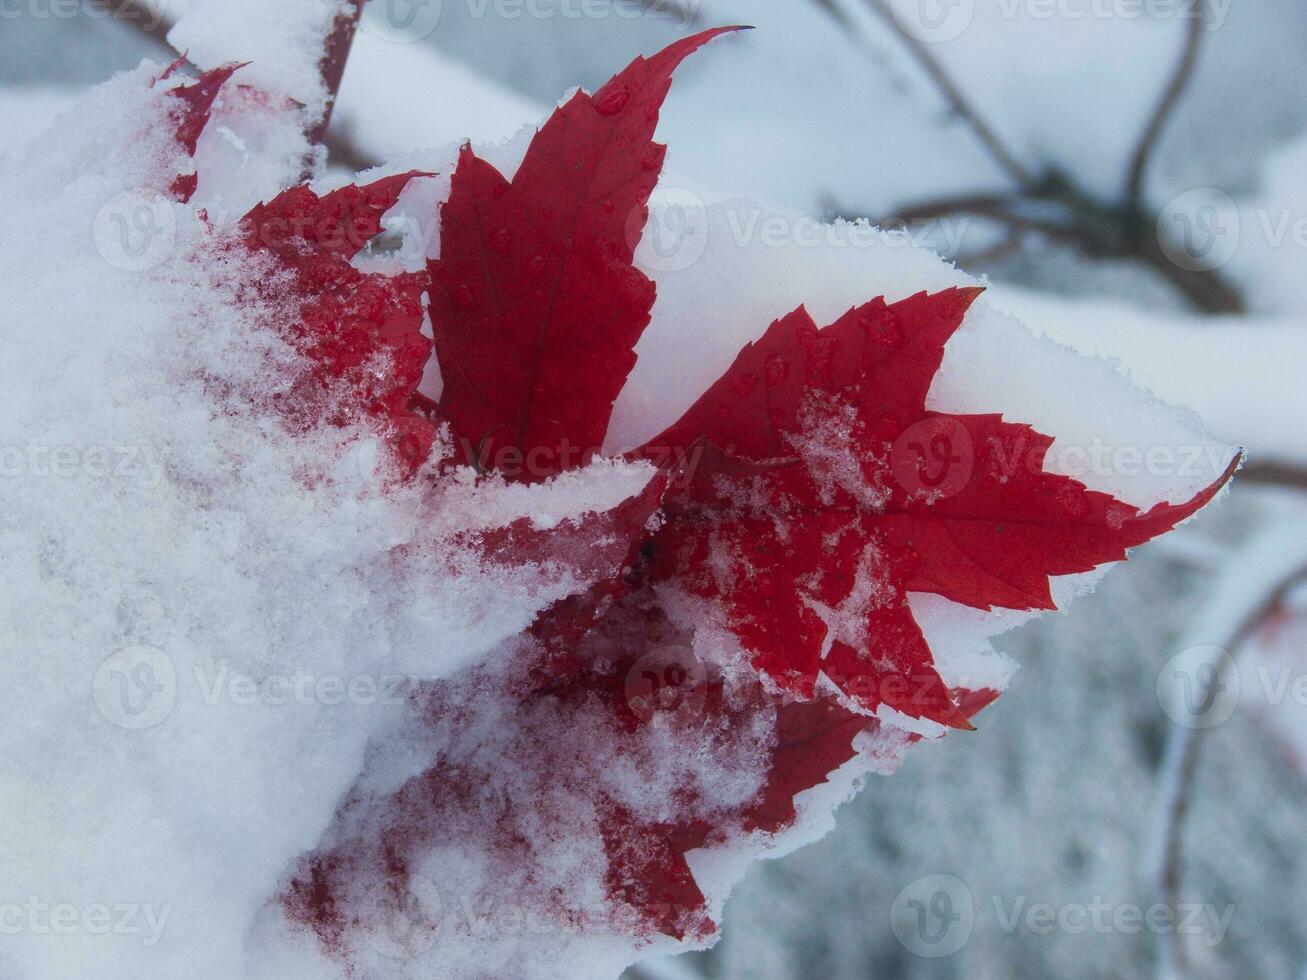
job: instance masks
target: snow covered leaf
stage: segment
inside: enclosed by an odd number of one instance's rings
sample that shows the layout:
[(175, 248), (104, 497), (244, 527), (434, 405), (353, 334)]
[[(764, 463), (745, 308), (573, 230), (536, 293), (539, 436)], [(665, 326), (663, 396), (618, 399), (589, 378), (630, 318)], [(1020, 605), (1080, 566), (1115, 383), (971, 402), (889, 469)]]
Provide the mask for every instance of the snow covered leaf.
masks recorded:
[[(195, 81), (171, 89), (168, 94), (181, 103), (178, 111), (177, 138), (188, 156), (194, 156), (199, 139), (208, 123), (213, 106), (222, 88), (235, 72), (244, 66), (236, 62), (201, 73)], [(192, 172), (177, 176), (170, 189), (174, 198), (183, 203), (190, 201), (198, 185), (198, 173)], [(158, 81), (168, 80), (184, 61), (184, 57), (179, 59), (163, 72)]]
[(274, 277), (267, 289), (287, 289), (301, 301), (298, 320), (289, 326), (290, 337), (303, 354), (305, 367), (280, 409), (293, 426), (306, 430), (324, 422), (341, 425), (367, 421), (376, 424), (390, 443), (402, 468), (410, 473), (425, 462), (435, 438), (435, 427), (422, 413), (417, 389), (432, 346), (421, 330), (426, 277), (412, 272), (387, 275), (360, 272), (349, 262), (381, 229), (381, 220), (411, 180), (425, 175), (415, 171), (381, 179), (364, 187), (347, 186), (320, 197), (307, 186), (292, 187), (270, 202), (256, 206), (240, 223), (245, 248), (272, 257), (284, 280)]
[(1042, 467), (1052, 439), (995, 415), (945, 415), (926, 410), (926, 396), (943, 359), (944, 347), (980, 290), (954, 289), (889, 305), (877, 298), (820, 330), (803, 308), (773, 324), (674, 426), (641, 451), (649, 458), (706, 441), (721, 451), (706, 457), (689, 488), (669, 502), (667, 525), (655, 541), (655, 576), (722, 602), (730, 625), (753, 655), (755, 665), (797, 696), (813, 697), (822, 672), (867, 711), (886, 705), (905, 714), (960, 728), (970, 727), (934, 668), (933, 657), (907, 603), (909, 592), (930, 592), (976, 608), (1053, 609), (1048, 576), (1082, 572), (1125, 557), (1125, 550), (1169, 529), (1207, 504), (1232, 475), (1238, 460), (1212, 485), (1185, 503), (1161, 505), (1146, 513)]
[(651, 139), (674, 71), (687, 56), (731, 27), (684, 38), (651, 58), (640, 58), (593, 95), (580, 92), (554, 113), (537, 134), (511, 182), (465, 146), (453, 177), (449, 199), (442, 207), (441, 257), (430, 263), (432, 323), (444, 384), (440, 405), (467, 462), (533, 483), (588, 462), (603, 442), (614, 402), (637, 359), (632, 349), (649, 323), (655, 293), (652, 282), (633, 266), (633, 255), (666, 151)]

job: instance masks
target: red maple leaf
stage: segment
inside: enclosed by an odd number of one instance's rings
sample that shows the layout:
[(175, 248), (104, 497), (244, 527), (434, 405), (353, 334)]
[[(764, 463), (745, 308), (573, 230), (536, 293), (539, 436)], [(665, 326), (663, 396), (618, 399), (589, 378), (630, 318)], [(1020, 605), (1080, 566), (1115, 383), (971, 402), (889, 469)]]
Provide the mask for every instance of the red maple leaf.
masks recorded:
[[(177, 125), (176, 137), (188, 156), (194, 156), (201, 136), (209, 121), (213, 106), (222, 88), (235, 72), (245, 65), (238, 63), (232, 63), (201, 73), (193, 82), (170, 89), (168, 95), (180, 103), (176, 112)], [(176, 176), (169, 190), (175, 199), (183, 203), (189, 202), (198, 185), (198, 173), (193, 172)], [(156, 81), (164, 81), (171, 77), (186, 60), (184, 55), (165, 69)]]
[[(1186, 519), (1213, 497), (1238, 463), (1190, 501), (1140, 510), (1043, 468), (1050, 438), (997, 416), (929, 412), (926, 401), (947, 344), (979, 290), (954, 289), (890, 304), (876, 298), (820, 330), (803, 307), (773, 324), (675, 425), (634, 455), (650, 460), (699, 460), (681, 480), (666, 472), (621, 505), (543, 531), (526, 519), (466, 536), (487, 564), (558, 564), (594, 585), (551, 606), (491, 665), (423, 686), (420, 725), (458, 725), (453, 741), (430, 736), (430, 765), (381, 801), (358, 795), (341, 808), (340, 825), (363, 829), (308, 857), (284, 900), (291, 913), (332, 944), (360, 919), (359, 895), (379, 879), (393, 886), (437, 848), (478, 845), (500, 867), (530, 868), (527, 882), (551, 882), (548, 860), (532, 843), (573, 833), (578, 803), (591, 808), (608, 862), (604, 881), (613, 904), (635, 914), (642, 932), (703, 936), (714, 927), (685, 853), (787, 828), (798, 818), (795, 799), (855, 757), (859, 736), (887, 729), (880, 707), (959, 728), (995, 698), (994, 690), (949, 690), (908, 604), (911, 593), (932, 593), (975, 608), (1052, 609), (1049, 577), (1090, 570)], [(255, 209), (241, 222), (240, 247), (270, 259), (275, 274), (252, 288), (295, 299), (297, 316), (283, 327), (304, 361), (277, 409), (294, 429), (367, 423), (391, 442), (405, 474), (414, 475), (430, 454), (439, 424), (448, 424), (463, 461), (512, 481), (539, 482), (588, 463), (598, 454), (654, 303), (654, 286), (632, 259), (666, 150), (652, 139), (673, 72), (688, 55), (728, 28), (692, 36), (633, 64), (592, 96), (580, 92), (545, 122), (511, 181), (464, 147), (442, 212), (441, 254), (422, 274), (376, 275), (350, 264), (415, 173), (320, 196), (300, 186)], [(720, 805), (692, 787), (677, 790), (655, 818), (616, 796), (587, 765), (596, 744), (624, 765), (642, 757), (654, 716), (702, 759), (754, 750), (760, 779), (753, 797)], [(657, 659), (694, 633), (661, 605), (670, 586), (714, 604), (756, 671), (723, 670)], [(186, 93), (179, 139), (192, 151), (222, 80), (207, 77)], [(426, 290), (444, 388), (437, 406), (416, 391), (433, 346), (420, 332)], [(563, 918), (575, 914), (574, 896), (550, 892), (541, 903)], [(505, 758), (530, 760), (507, 786), (496, 783)]]
[(713, 38), (737, 28), (724, 28), (685, 38), (649, 59), (640, 58), (593, 95), (579, 92), (541, 127), (511, 182), (465, 147), (460, 156), (448, 200), (441, 208), (441, 258), (431, 262), (431, 314), (444, 385), (439, 407), (468, 461), (531, 483), (589, 462), (602, 446), (614, 402), (636, 361), (633, 348), (650, 321), (654, 284), (633, 265), (633, 252), (647, 217), (647, 204), (661, 171), (666, 148), (651, 141), (673, 72), (686, 57)]
[(907, 601), (911, 592), (933, 593), (976, 608), (1054, 609), (1048, 577), (1086, 571), (1126, 556), (1125, 550), (1169, 529), (1207, 504), (1232, 475), (1238, 460), (1209, 487), (1185, 503), (1159, 505), (1143, 515), (1134, 507), (1042, 468), (1051, 439), (997, 415), (950, 415), (927, 411), (926, 398), (949, 340), (980, 290), (952, 289), (888, 305), (880, 298), (855, 309), (820, 331), (803, 307), (771, 325), (675, 425), (641, 451), (651, 457), (707, 441), (720, 451), (706, 455), (688, 487), (668, 502), (666, 526), (655, 540), (655, 576), (717, 601), (758, 668), (800, 698), (814, 696), (821, 672), (868, 712), (884, 704), (906, 714), (961, 728), (971, 727), (940, 677)]
[(240, 224), (241, 241), (247, 250), (272, 257), (280, 274), (267, 288), (290, 293), (299, 302), (299, 317), (286, 327), (290, 338), (303, 355), (304, 367), (280, 409), (295, 428), (306, 431), (324, 422), (340, 426), (362, 422), (373, 424), (390, 443), (403, 470), (412, 473), (426, 461), (435, 438), (435, 427), (423, 413), (423, 400), (417, 391), (432, 345), (421, 333), (426, 276), (416, 273), (382, 274), (361, 272), (350, 261), (382, 229), (382, 219), (412, 179), (425, 175), (415, 171), (382, 179), (366, 186), (347, 186), (320, 197), (305, 185), (293, 188), (249, 211)]

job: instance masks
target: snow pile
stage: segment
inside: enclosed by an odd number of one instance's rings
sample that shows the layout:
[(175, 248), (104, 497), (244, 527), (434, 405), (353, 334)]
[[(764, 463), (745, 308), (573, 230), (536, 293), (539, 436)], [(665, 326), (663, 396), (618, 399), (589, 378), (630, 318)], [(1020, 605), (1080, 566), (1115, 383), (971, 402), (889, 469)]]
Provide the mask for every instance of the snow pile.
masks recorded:
[[(20, 923), (0, 953), (6, 977), (601, 977), (673, 943), (626, 922), (610, 895), (633, 885), (606, 879), (615, 831), (694, 817), (708, 825), (748, 804), (760, 789), (771, 718), (758, 682), (737, 672), (742, 652), (688, 601), (659, 618), (632, 601), (592, 641), (614, 665), (611, 688), (537, 703), (526, 698), (521, 634), (544, 608), (592, 583), (541, 563), (491, 563), (464, 532), (526, 523), (547, 530), (632, 497), (651, 477), (650, 466), (602, 462), (541, 487), (510, 487), (463, 472), (429, 494), (379, 477), (375, 438), (360, 426), (293, 435), (263, 407), (285, 390), (292, 352), (273, 325), (296, 315), (295, 303), (239, 290), (267, 275), (266, 264), (234, 254), (219, 263), (204, 249), (254, 203), (297, 181), (306, 152), (299, 113), (277, 113), (247, 92), (226, 99), (197, 152), (200, 187), (191, 207), (175, 207), (158, 194), (185, 166), (152, 64), (105, 85), (0, 173), (8, 223), (0, 264), (5, 291), (0, 366), (11, 387), (0, 411), (0, 549), (5, 554), (0, 709), (4, 713), (0, 874), (5, 929)], [(642, 254), (659, 299), (609, 436), (609, 449), (627, 449), (664, 428), (775, 318), (804, 303), (823, 324), (854, 304), (968, 283), (967, 276), (899, 237), (852, 225), (821, 226), (814, 245), (802, 217), (739, 202), (686, 206), (684, 200), (656, 208)], [(1049, 466), (1141, 506), (1190, 494), (1217, 476), (1229, 454), (1187, 417), (1130, 386), (1108, 363), (1088, 364), (982, 302), (952, 344), (930, 402), (939, 411), (1004, 412), (1059, 435)], [(248, 4), (204, 5), (172, 34), (201, 63), (261, 57), (251, 79), (315, 108), (316, 52), (337, 5), (304, 1), (255, 19)], [(716, 730), (695, 714), (620, 734), (601, 699), (623, 697), (620, 656), (653, 632), (721, 675), (729, 730)], [(748, 860), (813, 840), (867, 772), (888, 771), (912, 736), (939, 730), (885, 714), (864, 755), (798, 801), (799, 826), (778, 837), (735, 838), (691, 855), (690, 865), (715, 914)], [(986, 614), (918, 596), (912, 604), (950, 684), (1000, 688), (1012, 669), (987, 643), (1027, 614)], [(431, 201), (448, 183), (426, 179), (391, 214), (432, 253), (439, 248)], [(101, 908), (133, 907), (139, 927), (92, 928)], [(449, 174), (450, 149), (401, 161)], [(1161, 450), (1173, 461), (1141, 472), (1120, 463)], [(486, 154), (508, 174), (522, 141)], [(1094, 576), (1057, 583), (1059, 599), (1086, 589)], [(659, 248), (668, 229), (687, 231), (682, 251)], [(781, 234), (742, 232), (759, 216)], [(1192, 473), (1173, 460), (1198, 449)]]
[(270, 4), (260, 0), (198, 0), (185, 5), (185, 14), (168, 34), (168, 41), (176, 50), (186, 52), (192, 63), (209, 67), (235, 61), (251, 62), (245, 81), (268, 91), (281, 94), (300, 102), (311, 117), (320, 117), (328, 98), (319, 71), (325, 40), (335, 23), (350, 7), (348, 0), (306, 0)]
[[(527, 516), (545, 527), (611, 503), (646, 480), (648, 467), (602, 468), (533, 494), (486, 485), (448, 489), (449, 509), (435, 522), (415, 494), (382, 487), (369, 434), (345, 429), (292, 437), (277, 420), (249, 407), (284, 389), (290, 349), (265, 323), (294, 313), (237, 300), (232, 283), (266, 271), (195, 260), (205, 229), (195, 209), (173, 206), (157, 193), (184, 164), (164, 99), (149, 84), (163, 66), (147, 65), (104, 86), (4, 169), (6, 234), (0, 257), (5, 293), (0, 363), (11, 392), (0, 409), (0, 545), (6, 557), (0, 611), (5, 627), (0, 669), (5, 811), (0, 864), (6, 920), (3, 969), (9, 977), (231, 977), (248, 973), (246, 935), (300, 854), (313, 848), (363, 764), (365, 747), (402, 721), (415, 684), (485, 658), (552, 600), (585, 585), (542, 568), (487, 566), (453, 539), (474, 512), (483, 525)], [(261, 144), (239, 98), (201, 145), (199, 169), (209, 176), (222, 168), (214, 158), (240, 140), (252, 155)], [(300, 160), (281, 133), (268, 156), (250, 165), (255, 183), (293, 184)], [(207, 176), (194, 203), (220, 214), (252, 190), (207, 192)], [(131, 922), (99, 930), (99, 909), (132, 906)], [(48, 905), (76, 909), (73, 926), (51, 926)]]

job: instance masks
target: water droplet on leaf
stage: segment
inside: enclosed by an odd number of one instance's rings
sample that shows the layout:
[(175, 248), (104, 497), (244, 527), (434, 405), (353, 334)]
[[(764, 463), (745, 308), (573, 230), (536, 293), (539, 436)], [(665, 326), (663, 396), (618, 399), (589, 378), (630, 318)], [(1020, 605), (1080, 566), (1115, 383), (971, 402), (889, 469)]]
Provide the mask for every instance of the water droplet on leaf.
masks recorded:
[(597, 112), (604, 116), (614, 116), (622, 112), (628, 104), (631, 96), (630, 90), (624, 84), (606, 86), (598, 92), (594, 98), (594, 106)]

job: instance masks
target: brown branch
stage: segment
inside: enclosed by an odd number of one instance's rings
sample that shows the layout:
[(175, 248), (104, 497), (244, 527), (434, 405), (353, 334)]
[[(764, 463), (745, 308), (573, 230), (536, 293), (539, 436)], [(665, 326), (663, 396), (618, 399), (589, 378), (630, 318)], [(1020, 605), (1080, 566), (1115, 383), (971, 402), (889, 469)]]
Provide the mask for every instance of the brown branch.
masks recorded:
[(1307, 491), (1307, 468), (1276, 462), (1254, 462), (1245, 466), (1239, 473), (1239, 483), (1281, 487), (1301, 491)]
[(1144, 185), (1147, 172), (1162, 134), (1193, 77), (1205, 32), (1205, 4), (1197, 3), (1191, 9), (1189, 28), (1180, 60), (1172, 77), (1161, 97), (1138, 143), (1130, 164), (1123, 210), (1128, 214), (1142, 220)]
[(998, 165), (1020, 186), (1028, 188), (1035, 184), (1034, 178), (1017, 160), (993, 129), (970, 102), (943, 66), (922, 41), (912, 35), (900, 25), (885, 0), (864, 0), (867, 4), (891, 30), (897, 34), (919, 65), (923, 69), (943, 95), (954, 113), (967, 124)]
[[(1141, 236), (1130, 235), (1131, 246), (1122, 256), (1137, 259), (1160, 275), (1201, 310), (1215, 314), (1235, 314), (1247, 312), (1247, 304), (1239, 290), (1214, 270), (1188, 269), (1176, 264), (1164, 251), (1156, 234), (1145, 234)], [(1136, 219), (1126, 212), (1121, 216), (1128, 229)], [(1144, 220), (1145, 227), (1152, 223)]]
[[(1020, 164), (926, 45), (899, 24), (886, 0), (864, 0), (873, 12), (897, 35), (958, 116), (966, 122), (996, 162), (1018, 184), (1018, 193), (994, 195), (981, 194), (921, 203), (903, 210), (905, 217), (895, 216), (876, 224), (910, 223), (937, 219), (950, 214), (968, 214), (1002, 223), (1016, 233), (1036, 233), (1069, 245), (1092, 259), (1119, 259), (1134, 262), (1152, 271), (1197, 308), (1207, 313), (1241, 313), (1247, 309), (1240, 291), (1216, 270), (1188, 270), (1173, 262), (1149, 227), (1155, 223), (1144, 213), (1143, 188), (1158, 141), (1193, 76), (1204, 32), (1203, 10), (1197, 11), (1191, 20), (1183, 54), (1132, 156), (1124, 202), (1104, 205), (1056, 171), (1037, 178)], [(811, 0), (849, 34), (857, 31), (843, 7), (835, 0)]]
[[(1016, 231), (1038, 233), (1071, 246), (1090, 258), (1127, 260), (1140, 263), (1157, 274), (1199, 309), (1211, 313), (1245, 313), (1246, 305), (1241, 293), (1214, 271), (1185, 269), (1172, 261), (1155, 236), (1138, 237), (1130, 232), (1135, 219), (1120, 209), (1103, 206), (1068, 185), (1052, 182), (1028, 194), (968, 195), (923, 202), (902, 209), (904, 214), (878, 219), (875, 224), (910, 224), (937, 219), (952, 214), (969, 214), (1003, 223)], [(1059, 213), (1056, 218), (1035, 217), (1029, 211), (1051, 209)]]

